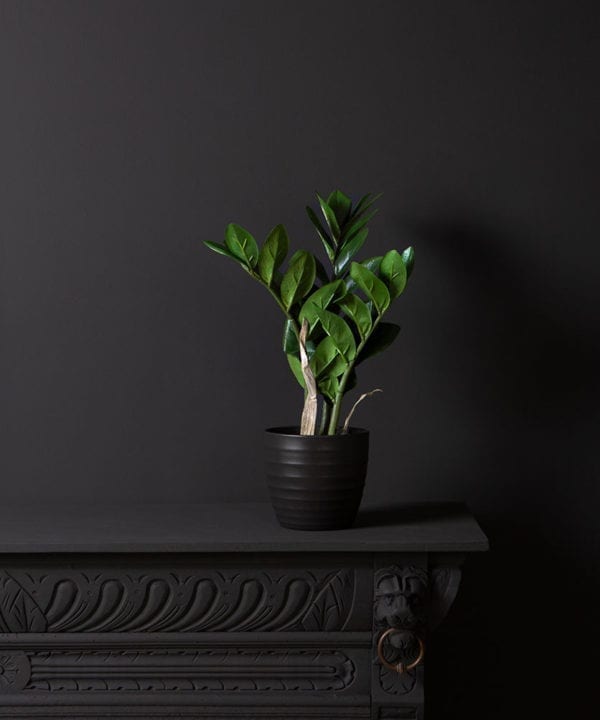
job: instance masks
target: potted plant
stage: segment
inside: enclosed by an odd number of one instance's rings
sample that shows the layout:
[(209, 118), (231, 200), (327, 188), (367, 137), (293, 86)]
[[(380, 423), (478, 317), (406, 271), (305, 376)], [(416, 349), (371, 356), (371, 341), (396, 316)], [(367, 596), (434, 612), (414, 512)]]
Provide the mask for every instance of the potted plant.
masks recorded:
[(369, 222), (375, 213), (374, 204), (380, 195), (367, 194), (354, 205), (348, 196), (336, 189), (326, 199), (316, 194), (322, 219), (310, 206), (306, 210), (324, 249), (329, 265), (328, 269), (311, 251), (297, 250), (282, 271), (289, 249), (288, 235), (283, 225), (274, 227), (260, 248), (252, 235), (239, 225), (231, 223), (226, 228), (224, 245), (206, 241), (210, 249), (231, 259), (269, 292), (284, 314), (283, 347), (291, 370), (304, 392), (304, 404), (300, 426), (272, 428), (266, 431), (266, 463), (268, 484), (274, 508), (281, 526), (299, 529), (336, 529), (352, 526), (362, 497), (368, 458), (368, 431), (350, 426), (350, 419), (358, 403), (378, 390), (362, 394), (342, 423), (341, 412), (344, 395), (357, 385), (356, 367), (366, 359), (387, 348), (395, 339), (400, 329), (398, 325), (383, 321), (393, 302), (403, 293), (414, 264), (414, 253), (411, 247), (399, 252), (393, 249), (384, 254), (358, 262), (353, 261), (367, 239)]

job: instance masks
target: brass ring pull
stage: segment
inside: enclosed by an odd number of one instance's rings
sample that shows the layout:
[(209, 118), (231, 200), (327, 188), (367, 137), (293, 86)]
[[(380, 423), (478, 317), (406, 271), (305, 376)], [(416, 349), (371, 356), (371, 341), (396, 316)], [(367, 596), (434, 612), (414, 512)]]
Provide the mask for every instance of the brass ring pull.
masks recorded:
[(424, 644), (420, 637), (416, 636), (419, 644), (419, 652), (417, 658), (410, 663), (405, 665), (401, 662), (394, 664), (390, 663), (385, 657), (383, 653), (383, 645), (386, 638), (395, 633), (403, 632), (405, 631), (395, 628), (389, 628), (381, 634), (377, 646), (378, 657), (382, 665), (388, 669), (396, 672), (400, 674), (413, 669), (421, 663), (424, 657), (425, 651)]

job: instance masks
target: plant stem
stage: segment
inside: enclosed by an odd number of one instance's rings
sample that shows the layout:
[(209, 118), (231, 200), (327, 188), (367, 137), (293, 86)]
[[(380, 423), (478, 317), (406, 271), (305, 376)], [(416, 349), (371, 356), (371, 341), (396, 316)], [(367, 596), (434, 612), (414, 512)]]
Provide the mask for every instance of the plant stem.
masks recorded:
[(331, 406), (325, 399), (323, 399), (321, 411), (321, 418), (319, 432), (320, 435), (326, 434), (329, 418)]
[(354, 361), (350, 363), (340, 380), (338, 389), (332, 409), (328, 429), (328, 434), (332, 436), (336, 434), (344, 394), (346, 385), (360, 353), (363, 349), (368, 339), (380, 322), (382, 315), (378, 315), (374, 322), (370, 332), (358, 345)]
[(348, 379), (354, 366), (354, 362), (350, 364), (340, 380), (338, 392), (336, 393), (335, 400), (333, 405), (328, 428), (328, 435), (335, 435), (336, 433), (343, 397)]

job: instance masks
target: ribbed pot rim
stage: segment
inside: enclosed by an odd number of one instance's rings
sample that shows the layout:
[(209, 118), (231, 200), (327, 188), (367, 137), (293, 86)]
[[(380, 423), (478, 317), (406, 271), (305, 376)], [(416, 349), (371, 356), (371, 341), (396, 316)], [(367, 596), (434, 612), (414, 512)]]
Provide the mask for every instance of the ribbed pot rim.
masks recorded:
[(333, 440), (350, 436), (369, 434), (369, 430), (351, 426), (348, 433), (341, 435), (300, 435), (298, 426), (278, 426), (278, 427), (265, 428), (265, 432), (272, 435), (283, 437), (290, 437), (306, 439), (307, 441), (318, 440)]

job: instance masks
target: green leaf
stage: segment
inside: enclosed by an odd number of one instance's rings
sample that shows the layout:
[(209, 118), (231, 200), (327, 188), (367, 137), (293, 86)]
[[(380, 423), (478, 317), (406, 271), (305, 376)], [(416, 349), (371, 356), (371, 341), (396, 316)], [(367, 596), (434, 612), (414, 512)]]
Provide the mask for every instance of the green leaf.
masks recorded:
[[(377, 275), (380, 269), (380, 265), (383, 258), (383, 256), (375, 256), (365, 260), (360, 263), (361, 265)], [(349, 292), (353, 292), (358, 286), (356, 282), (351, 277), (347, 277), (346, 280), (346, 285)]]
[(307, 252), (302, 250), (296, 250), (292, 255), (289, 260), (288, 267), (292, 265), (299, 257), (302, 257), (303, 253)]
[(298, 382), (303, 389), (306, 389), (306, 387), (302, 371), (302, 367), (300, 359), (295, 355), (291, 354), (287, 354), (286, 356), (291, 370), (295, 377)]
[(344, 242), (340, 249), (334, 266), (335, 274), (338, 276), (342, 276), (346, 270), (351, 260), (361, 248), (367, 237), (368, 233), (368, 229), (365, 228), (348, 241)]
[(294, 321), (290, 319), (287, 319), (284, 324), (283, 341), (283, 349), (286, 354), (292, 354), (299, 355), (299, 342), (298, 337), (294, 328)]
[(286, 310), (289, 310), (295, 303), (303, 298), (312, 288), (316, 274), (316, 266), (314, 257), (309, 253), (305, 251), (298, 251), (290, 261), (290, 265), (281, 282), (281, 287), (280, 291), (283, 304)]
[(333, 210), (321, 196), (317, 192), (316, 195), (323, 214), (325, 218), (333, 239), (334, 245), (336, 248), (340, 235), (340, 228), (335, 214)]
[(402, 258), (404, 262), (406, 268), (407, 278), (411, 275), (414, 264), (415, 254), (411, 245), (402, 252)]
[(384, 284), (375, 274), (359, 263), (353, 262), (351, 266), (350, 274), (352, 278), (356, 283), (373, 303), (379, 315), (383, 314), (390, 304), (390, 294), (387, 288)]
[(395, 339), (400, 331), (400, 326), (390, 323), (381, 322), (375, 329), (365, 344), (357, 360), (357, 365), (361, 363), (368, 358), (386, 349)]
[(339, 353), (335, 341), (330, 336), (326, 336), (317, 346), (310, 362), (311, 368), (316, 378), (326, 375), (337, 376), (343, 374), (349, 365)]
[(370, 331), (372, 326), (371, 312), (365, 303), (356, 295), (352, 294), (348, 294), (342, 301), (338, 303), (340, 307), (354, 322), (361, 338), (363, 341)]
[(398, 297), (406, 287), (407, 277), (407, 271), (402, 256), (395, 250), (391, 250), (385, 254), (381, 262), (380, 273), (382, 278), (386, 283), (389, 290), (391, 299)]
[(356, 206), (352, 214), (353, 219), (356, 219), (366, 212), (380, 197), (382, 197), (383, 193), (374, 194), (370, 193), (362, 197)]
[(260, 250), (258, 258), (258, 271), (260, 276), (267, 285), (271, 286), (275, 272), (282, 264), (288, 252), (289, 244), (287, 233), (283, 225), (279, 224), (270, 232), (265, 242)]
[(377, 214), (378, 210), (375, 209), (371, 212), (352, 222), (349, 226), (345, 228), (344, 238), (347, 242), (351, 239), (364, 228), (371, 219)]
[(379, 273), (382, 259), (383, 259), (383, 256), (375, 256), (365, 260), (361, 262), (361, 265), (372, 272), (377, 275)]
[(311, 294), (305, 301), (298, 316), (300, 324), (305, 317), (309, 324), (309, 330), (312, 331), (319, 320), (317, 312), (319, 310), (326, 309), (333, 300), (342, 298), (346, 292), (345, 283), (341, 280), (337, 280), (323, 286)]
[(249, 267), (254, 268), (258, 259), (259, 252), (257, 244), (254, 238), (250, 233), (240, 226), (230, 222), (226, 229), (225, 243), (230, 252)]
[(339, 381), (337, 377), (332, 375), (325, 375), (318, 383), (318, 391), (324, 396), (332, 402), (334, 402), (339, 388)]
[(329, 260), (333, 263), (335, 255), (334, 244), (333, 240), (329, 236), (325, 229), (323, 227), (318, 217), (310, 206), (306, 206), (306, 211), (322, 242)]
[(225, 246), (220, 244), (209, 241), (204, 241), (204, 244), (210, 249), (217, 253), (230, 258), (234, 260), (240, 264), (245, 265), (244, 263)]
[(341, 228), (350, 214), (352, 205), (351, 199), (339, 190), (336, 190), (331, 193), (327, 199), (327, 204), (334, 212), (340, 228)]
[(324, 266), (319, 259), (315, 256), (316, 272), (316, 276), (323, 284), (327, 284), (329, 281), (329, 277), (327, 271)]
[(326, 333), (333, 339), (340, 355), (349, 363), (356, 357), (356, 345), (353, 333), (350, 327), (342, 318), (327, 310), (319, 310), (317, 311), (321, 325)]

